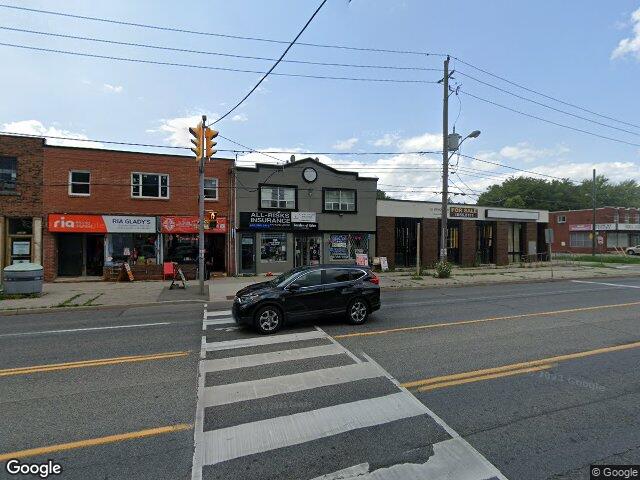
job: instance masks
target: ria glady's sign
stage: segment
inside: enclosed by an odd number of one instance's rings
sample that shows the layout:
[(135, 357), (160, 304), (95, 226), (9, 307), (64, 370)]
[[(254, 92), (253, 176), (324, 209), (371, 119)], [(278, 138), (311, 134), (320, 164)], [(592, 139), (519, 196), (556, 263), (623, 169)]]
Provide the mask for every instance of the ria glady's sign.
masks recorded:
[(48, 214), (48, 230), (51, 232), (74, 232), (97, 233), (156, 233), (156, 218), (147, 216), (119, 216), (97, 215), (65, 214)]

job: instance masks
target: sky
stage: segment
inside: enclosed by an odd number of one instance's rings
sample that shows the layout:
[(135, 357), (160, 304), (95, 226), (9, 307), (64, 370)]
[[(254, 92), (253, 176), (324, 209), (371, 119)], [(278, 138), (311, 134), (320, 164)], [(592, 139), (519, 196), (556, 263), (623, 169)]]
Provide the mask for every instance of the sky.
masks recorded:
[[(281, 63), (274, 72), (319, 76), (422, 81), (402, 83), (272, 76), (235, 112), (215, 126), (223, 136), (257, 150), (294, 152), (299, 159), (307, 152), (335, 152), (313, 156), (337, 168), (379, 177), (379, 186), (395, 198), (437, 200), (440, 189), (441, 155), (408, 153), (442, 149), (442, 100), (443, 54), (451, 54), (452, 87), (460, 89), (450, 95), (449, 127), (464, 136), (477, 128), (483, 134), (462, 144), (461, 153), (479, 159), (452, 156), (451, 188), (457, 201), (475, 202), (480, 191), (518, 172), (482, 160), (578, 181), (591, 176), (592, 168), (613, 180), (640, 179), (640, 0), (584, 0), (517, 2), (504, 0), (440, 2), (424, 0), (329, 0), (300, 38), (299, 42), (430, 53), (425, 55), (363, 51), (295, 45), (285, 60), (400, 67), (407, 69), (367, 68)], [(2, 57), (0, 131), (185, 147), (188, 143), (188, 129), (205, 113), (211, 121), (227, 111), (255, 85), (261, 74), (83, 57), (0, 45)], [(180, 52), (19, 32), (8, 28), (242, 56), (278, 58), (286, 44), (136, 27), (0, 8), (0, 43), (115, 57), (263, 72), (274, 62), (198, 53)], [(2, 4), (195, 31), (292, 41), (321, 0), (252, 0), (192, 2), (153, 1), (3, 0)], [(238, 155), (240, 165), (290, 158), (290, 153), (267, 155), (252, 153)], [(99, 143), (52, 140), (48, 143), (166, 152), (159, 148), (118, 147)], [(468, 96), (473, 95), (540, 118), (530, 118)], [(458, 59), (530, 89), (525, 90), (462, 63)], [(548, 123), (549, 121), (614, 139), (618, 142)], [(219, 149), (238, 149), (237, 145), (219, 138)], [(476, 80), (490, 84), (529, 100), (511, 95)], [(567, 103), (562, 103), (529, 91), (534, 90)], [(604, 118), (566, 104), (578, 105)], [(380, 152), (389, 154), (355, 155), (366, 152)]]

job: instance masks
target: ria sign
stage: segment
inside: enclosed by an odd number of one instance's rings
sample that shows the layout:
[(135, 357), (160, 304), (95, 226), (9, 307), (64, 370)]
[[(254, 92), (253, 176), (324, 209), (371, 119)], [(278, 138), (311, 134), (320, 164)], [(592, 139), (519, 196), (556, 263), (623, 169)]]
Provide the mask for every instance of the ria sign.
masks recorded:
[(97, 215), (57, 214), (49, 214), (48, 219), (48, 231), (53, 232), (110, 233), (156, 233), (156, 221), (155, 217), (138, 216), (119, 216)]

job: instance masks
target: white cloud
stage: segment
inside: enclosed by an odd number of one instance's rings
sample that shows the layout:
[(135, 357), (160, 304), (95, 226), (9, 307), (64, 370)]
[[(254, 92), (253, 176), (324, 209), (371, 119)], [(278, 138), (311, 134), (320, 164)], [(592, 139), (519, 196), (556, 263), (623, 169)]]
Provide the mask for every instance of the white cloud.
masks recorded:
[(400, 137), (397, 133), (385, 133), (382, 137), (375, 140), (370, 143), (375, 146), (386, 146), (384, 147), (390, 146), (397, 142)]
[(248, 119), (247, 115), (243, 113), (239, 113), (241, 114), (237, 114), (232, 117), (231, 120), (235, 122), (246, 122)]
[(99, 142), (83, 141), (66, 140), (50, 138), (51, 137), (64, 137), (81, 140), (89, 138), (84, 134), (75, 132), (50, 126), (48, 127), (38, 120), (26, 120), (24, 121), (12, 122), (2, 124), (2, 131), (9, 133), (18, 133), (28, 135), (35, 135), (47, 138), (47, 144), (51, 145), (96, 148), (104, 148), (103, 144)]
[(123, 92), (123, 86), (119, 85), (113, 85), (105, 83), (103, 85), (103, 90), (108, 93), (112, 93), (119, 94)]
[[(188, 128), (197, 126), (201, 120), (202, 114), (196, 114), (188, 116), (161, 120), (158, 129), (148, 129), (146, 133), (157, 133), (159, 132), (165, 134), (165, 141), (170, 145), (184, 147), (191, 146), (190, 141), (191, 137)], [(210, 118), (216, 118), (219, 116), (215, 113), (211, 115), (206, 115)]]
[(612, 59), (622, 58), (628, 55), (633, 55), (640, 60), (640, 7), (631, 14), (632, 36), (622, 39), (618, 44), (611, 54)]
[(334, 149), (343, 151), (347, 151), (352, 149), (356, 144), (358, 142), (358, 138), (354, 137), (350, 137), (352, 138), (337, 141), (333, 146)]
[(442, 151), (442, 134), (426, 133), (425, 134), (404, 139), (399, 140), (397, 146), (403, 151)]
[(526, 162), (532, 162), (541, 159), (551, 157), (557, 157), (570, 151), (567, 147), (561, 146), (553, 148), (534, 148), (527, 142), (520, 142), (515, 145), (503, 147), (499, 152), (501, 156), (508, 159), (519, 160)]

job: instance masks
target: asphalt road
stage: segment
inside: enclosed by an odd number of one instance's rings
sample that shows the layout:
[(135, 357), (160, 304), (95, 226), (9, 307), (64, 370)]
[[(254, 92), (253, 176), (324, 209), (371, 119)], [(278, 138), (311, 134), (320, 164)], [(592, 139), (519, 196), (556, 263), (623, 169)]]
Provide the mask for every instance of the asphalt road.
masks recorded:
[[(27, 461), (56, 460), (65, 470), (60, 478), (159, 479), (191, 478), (194, 441), (216, 440), (216, 432), (235, 432), (244, 422), (260, 428), (283, 428), (273, 419), (297, 415), (305, 422), (317, 421), (320, 430), (341, 414), (355, 416), (345, 405), (386, 407), (370, 401), (385, 397), (405, 402), (403, 385), (428, 409), (398, 417), (385, 424), (366, 418), (351, 420), (360, 428), (316, 439), (311, 431), (295, 446), (285, 439), (278, 449), (220, 454), (203, 462), (203, 478), (309, 478), (366, 463), (371, 470), (401, 463), (427, 464), (434, 450), (458, 434), (507, 479), (587, 479), (590, 463), (640, 464), (640, 278), (608, 279), (605, 283), (563, 282), (384, 292), (382, 309), (360, 328), (346, 325), (336, 318), (316, 323), (327, 335), (315, 335), (312, 323), (285, 329), (280, 335), (302, 334), (304, 338), (257, 346), (255, 333), (211, 324), (205, 334), (206, 352), (201, 362), (203, 332), (202, 307), (192, 304), (0, 317), (0, 460), (11, 454)], [(277, 405), (262, 398), (240, 398), (236, 384), (294, 375), (317, 380), (314, 372), (346, 366), (350, 368), (351, 381), (311, 390), (279, 392)], [(280, 345), (288, 345), (286, 352), (345, 347), (333, 356), (313, 357), (274, 366), (269, 363), (224, 367), (247, 355), (267, 356), (285, 351)], [(304, 417), (308, 410), (332, 409), (332, 416), (318, 418)], [(200, 409), (197, 398), (208, 389), (213, 393), (207, 408)], [(380, 365), (380, 373), (367, 373), (368, 356)], [(198, 384), (198, 368), (205, 364), (212, 366)], [(384, 446), (391, 440), (402, 446), (391, 452)], [(2, 468), (0, 478), (13, 478)]]

